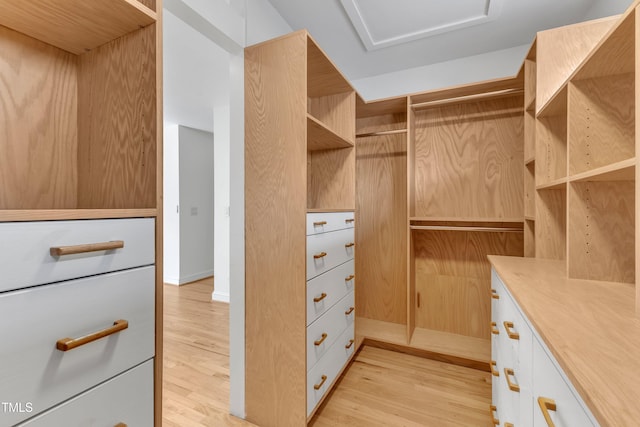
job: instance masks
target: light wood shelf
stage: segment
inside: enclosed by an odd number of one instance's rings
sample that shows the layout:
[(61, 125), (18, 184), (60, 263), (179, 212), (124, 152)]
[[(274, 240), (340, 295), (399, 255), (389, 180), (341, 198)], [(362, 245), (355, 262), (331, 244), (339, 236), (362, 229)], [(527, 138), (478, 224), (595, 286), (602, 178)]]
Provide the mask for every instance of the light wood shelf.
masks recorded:
[(410, 346), (416, 348), (439, 354), (460, 358), (469, 359), (485, 364), (489, 363), (491, 359), (491, 343), (489, 339), (485, 339), (421, 328), (415, 328), (411, 339)]
[(533, 216), (525, 216), (525, 222), (528, 221), (534, 222), (535, 221), (535, 217)]
[(536, 122), (535, 113), (528, 111), (524, 111), (524, 153), (525, 163), (529, 160), (534, 159), (536, 154)]
[(524, 257), (535, 257), (535, 218), (528, 217), (525, 218), (524, 235)]
[(536, 138), (535, 147), (536, 158), (535, 165), (535, 181), (537, 186), (553, 182), (567, 176), (567, 91), (563, 90), (554, 99), (554, 110), (548, 110), (546, 115), (538, 116), (536, 123), (536, 129), (535, 134)]
[(635, 180), (636, 174), (636, 158), (634, 157), (619, 162), (604, 166), (585, 172), (573, 175), (569, 177), (569, 182), (600, 181), (631, 181)]
[(535, 216), (535, 163), (529, 163), (525, 164), (524, 171), (524, 212), (525, 220), (527, 216), (531, 217)]
[(156, 22), (157, 17), (155, 12), (136, 0), (91, 1), (81, 0), (32, 0), (26, 1), (0, 0), (0, 24), (41, 41), (78, 55), (116, 39), (124, 35)]
[(535, 238), (535, 249), (537, 258), (563, 260), (566, 258), (566, 249), (567, 197), (566, 182), (558, 188), (553, 188), (541, 189), (536, 192), (536, 215)]
[(61, 220), (105, 219), (126, 218), (149, 217), (156, 217), (158, 213), (156, 209), (80, 209), (58, 210), (43, 210), (0, 210), (0, 222), (19, 221), (38, 221)]
[(345, 212), (351, 212), (354, 210), (349, 208), (345, 208), (327, 209), (319, 208), (317, 209), (307, 209), (307, 213), (324, 213)]
[(414, 217), (409, 218), (411, 224), (417, 225), (421, 223), (424, 224), (429, 224), (436, 225), (442, 223), (469, 224), (475, 224), (480, 223), (484, 224), (489, 223), (500, 225), (509, 224), (522, 224), (524, 217), (504, 218), (494, 218), (472, 217)]
[(307, 114), (307, 150), (312, 151), (354, 147), (353, 143), (343, 138), (317, 119), (309, 114)]
[(563, 177), (558, 179), (541, 184), (536, 186), (536, 190), (546, 190), (561, 189), (566, 187), (567, 182), (567, 178)]

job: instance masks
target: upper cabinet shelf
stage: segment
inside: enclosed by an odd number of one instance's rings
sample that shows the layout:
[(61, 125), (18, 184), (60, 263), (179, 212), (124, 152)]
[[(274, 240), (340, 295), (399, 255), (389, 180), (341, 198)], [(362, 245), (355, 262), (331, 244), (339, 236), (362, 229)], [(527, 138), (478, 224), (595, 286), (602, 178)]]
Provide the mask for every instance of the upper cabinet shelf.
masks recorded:
[(136, 0), (114, 0), (110, 1), (78, 0), (32, 0), (26, 1), (0, 0), (0, 24), (19, 32), (74, 54), (81, 54), (138, 29), (156, 22), (156, 13)]
[(348, 148), (354, 146), (353, 142), (351, 142), (342, 137), (330, 129), (324, 124), (311, 115), (307, 113), (307, 151), (314, 151), (341, 148)]

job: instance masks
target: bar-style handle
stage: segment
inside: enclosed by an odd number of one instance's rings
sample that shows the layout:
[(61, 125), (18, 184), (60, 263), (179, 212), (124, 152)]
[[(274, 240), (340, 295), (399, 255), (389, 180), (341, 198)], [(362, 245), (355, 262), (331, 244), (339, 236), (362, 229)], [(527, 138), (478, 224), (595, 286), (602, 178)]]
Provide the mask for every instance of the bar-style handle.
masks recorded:
[(119, 240), (115, 241), (112, 241), (96, 243), (67, 246), (50, 247), (50, 255), (55, 257), (99, 251), (104, 251), (124, 248), (124, 241)]
[(316, 303), (321, 301), (327, 297), (327, 294), (323, 292), (319, 297), (316, 297), (312, 300)]
[(516, 392), (520, 392), (520, 389), (519, 385), (515, 382), (511, 382), (511, 378), (515, 376), (514, 370), (510, 368), (504, 368), (504, 371), (506, 378), (507, 383), (510, 390)]
[(493, 360), (490, 363), (491, 374), (496, 377), (499, 377), (499, 372), (496, 368), (497, 362)]
[(496, 322), (491, 322), (491, 333), (495, 335), (498, 335), (499, 333), (499, 328), (498, 330)]
[(356, 245), (355, 244), (354, 242), (350, 242), (350, 243), (345, 244), (345, 248), (350, 248)]
[(514, 427), (514, 424), (510, 423), (505, 423), (504, 427)]
[(503, 323), (506, 331), (509, 338), (515, 340), (519, 340), (519, 333), (514, 331), (513, 330), (514, 326), (514, 322), (504, 321)]
[(313, 255), (314, 259), (320, 259), (328, 255), (327, 254), (326, 252), (320, 252), (319, 254), (315, 254)]
[(352, 347), (354, 343), (354, 340), (352, 339), (350, 339), (348, 344), (346, 345), (345, 346), (346, 349), (348, 349)]
[(318, 340), (314, 341), (314, 345), (316, 346), (320, 346), (326, 339), (328, 335), (326, 334), (328, 333), (322, 333), (321, 338)]
[(323, 385), (327, 379), (327, 377), (326, 375), (322, 375), (321, 378), (321, 382), (317, 384), (314, 385), (314, 389), (317, 390), (319, 390)]
[(492, 418), (492, 422), (494, 424), (492, 425), (499, 426), (500, 422), (498, 418), (493, 414), (497, 414), (497, 409), (495, 405), (490, 405), (490, 409)]
[(345, 282), (347, 282), (353, 280), (355, 277), (356, 276), (352, 274), (350, 275), (345, 278)]
[(128, 320), (117, 320), (112, 324), (114, 325), (107, 328), (91, 334), (78, 338), (65, 338), (61, 339), (56, 342), (56, 348), (61, 351), (65, 352), (89, 343), (108, 336), (126, 329), (128, 328)]
[(346, 311), (345, 310), (345, 315), (347, 315), (347, 316), (351, 314), (355, 309), (353, 306), (351, 307)]
[(345, 223), (353, 223), (354, 221), (354, 219), (352, 218), (348, 218), (350, 219), (345, 219)]
[(543, 415), (548, 427), (555, 427), (554, 423), (550, 416), (549, 411), (557, 412), (557, 406), (554, 400), (549, 398), (539, 396), (537, 400)]
[(113, 427), (128, 427), (127, 424), (123, 423), (118, 423), (118, 424)]
[(500, 297), (498, 293), (497, 295), (497, 291), (494, 289), (491, 289), (491, 297), (494, 299), (500, 299)]
[(314, 227), (326, 225), (327, 223), (327, 221), (317, 221), (319, 222), (314, 222), (313, 225)]

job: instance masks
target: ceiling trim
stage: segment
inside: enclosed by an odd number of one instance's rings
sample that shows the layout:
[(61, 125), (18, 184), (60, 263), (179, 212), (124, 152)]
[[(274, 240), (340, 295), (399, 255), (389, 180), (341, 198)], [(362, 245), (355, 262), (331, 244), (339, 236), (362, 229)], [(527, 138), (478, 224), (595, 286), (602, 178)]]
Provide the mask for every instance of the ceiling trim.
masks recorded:
[(486, 0), (485, 13), (465, 19), (455, 20), (444, 22), (440, 25), (432, 26), (416, 31), (406, 33), (380, 40), (374, 40), (367, 24), (362, 14), (360, 4), (362, 0), (340, 0), (345, 10), (360, 38), (368, 51), (379, 49), (445, 33), (468, 27), (486, 23), (494, 20), (499, 17), (504, 0)]

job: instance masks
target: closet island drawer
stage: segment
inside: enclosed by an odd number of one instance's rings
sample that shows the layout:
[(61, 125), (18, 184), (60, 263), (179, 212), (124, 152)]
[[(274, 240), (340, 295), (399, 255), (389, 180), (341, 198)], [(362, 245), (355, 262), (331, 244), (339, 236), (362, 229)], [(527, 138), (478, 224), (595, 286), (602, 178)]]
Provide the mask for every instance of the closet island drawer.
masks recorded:
[[(0, 323), (0, 336), (2, 340), (0, 351), (0, 401), (19, 402), (31, 402), (36, 413), (45, 410), (153, 357), (155, 333), (154, 313), (155, 267), (144, 267), (0, 294), (0, 311), (4, 320)], [(12, 425), (27, 418), (27, 413), (6, 413), (2, 415), (2, 425)]]
[(354, 265), (354, 261), (350, 260), (343, 264), (314, 278), (307, 282), (307, 326), (313, 322), (347, 294), (353, 290), (355, 285)]
[(141, 266), (154, 264), (155, 227), (153, 218), (132, 218), (128, 219), (0, 223), (0, 261), (3, 277), (0, 283), (0, 292)]
[(354, 234), (354, 229), (346, 229), (315, 235), (307, 236), (307, 280), (308, 280), (345, 262), (354, 258), (355, 251)]
[(354, 293), (351, 292), (337, 303), (329, 310), (317, 320), (307, 327), (307, 370), (310, 370), (317, 362), (331, 347), (336, 340), (345, 330), (349, 328), (353, 330), (355, 316)]
[(330, 212), (326, 213), (307, 213), (307, 235), (311, 235), (344, 229), (354, 227), (354, 212)]
[(61, 427), (112, 426), (149, 427), (153, 426), (154, 417), (153, 410), (153, 361), (150, 360), (50, 410), (19, 425), (19, 427)]

